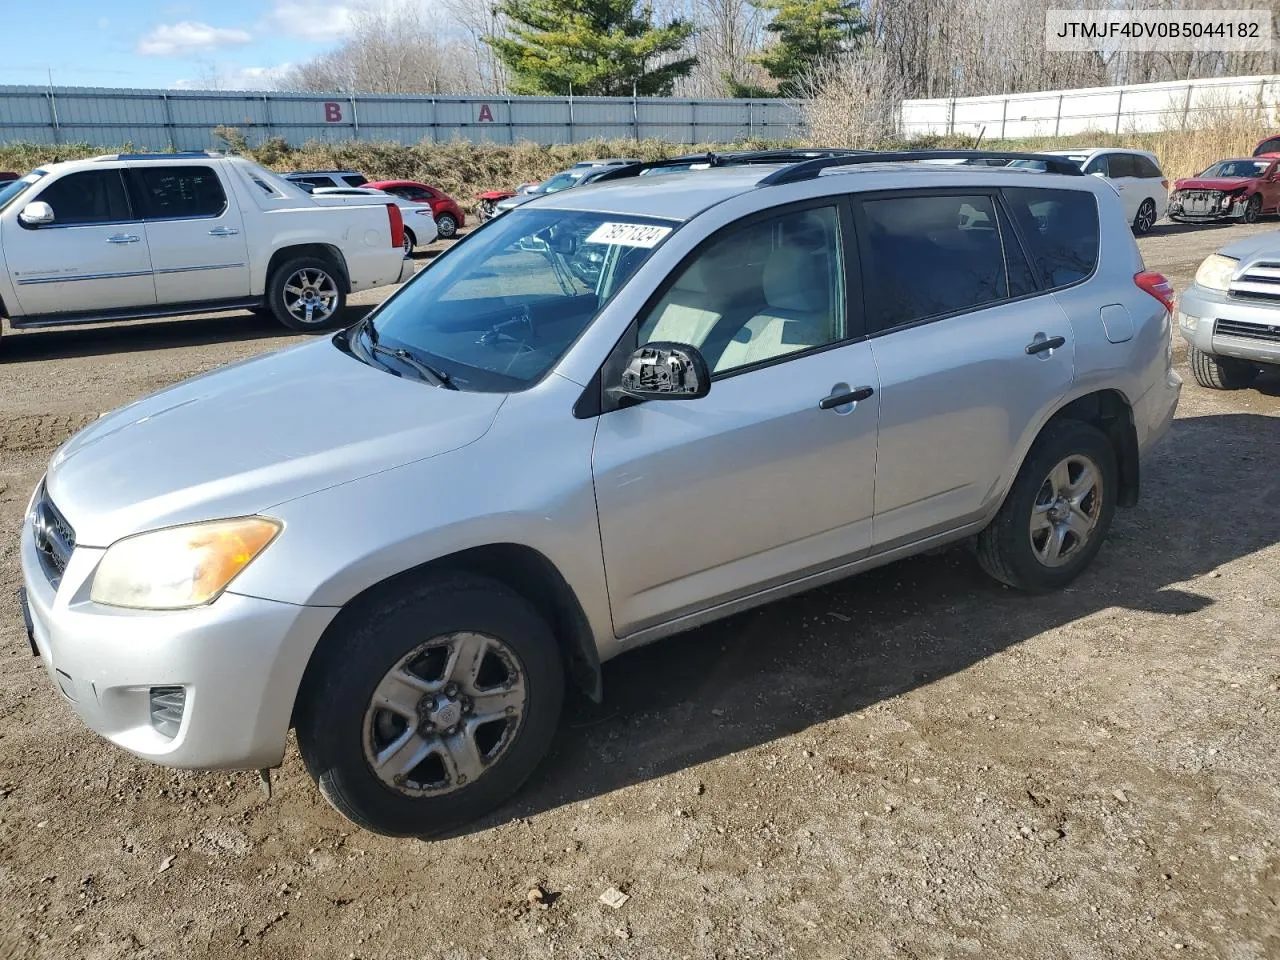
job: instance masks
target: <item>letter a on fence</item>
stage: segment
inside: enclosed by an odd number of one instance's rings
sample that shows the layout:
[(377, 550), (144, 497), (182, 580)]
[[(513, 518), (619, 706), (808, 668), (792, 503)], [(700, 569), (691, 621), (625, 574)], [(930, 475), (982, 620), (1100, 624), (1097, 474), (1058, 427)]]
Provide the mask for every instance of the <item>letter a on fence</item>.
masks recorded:
[(494, 118), (489, 104), (482, 104), (480, 107), (477, 122), (494, 122)]

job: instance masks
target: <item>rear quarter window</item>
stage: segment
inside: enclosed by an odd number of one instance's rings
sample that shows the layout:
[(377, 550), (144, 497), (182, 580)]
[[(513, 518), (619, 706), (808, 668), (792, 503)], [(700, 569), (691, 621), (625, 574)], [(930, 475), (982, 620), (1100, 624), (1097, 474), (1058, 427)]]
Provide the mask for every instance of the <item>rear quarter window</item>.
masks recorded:
[(1158, 165), (1148, 158), (1143, 156), (1134, 157), (1138, 167), (1138, 176), (1149, 179), (1163, 179), (1163, 174)]
[(1004, 195), (1030, 249), (1034, 270), (1043, 286), (1051, 289), (1065, 287), (1081, 280), (1092, 274), (1097, 264), (1099, 244), (1099, 223), (1096, 199), (1090, 192), (1044, 188), (1006, 188)]

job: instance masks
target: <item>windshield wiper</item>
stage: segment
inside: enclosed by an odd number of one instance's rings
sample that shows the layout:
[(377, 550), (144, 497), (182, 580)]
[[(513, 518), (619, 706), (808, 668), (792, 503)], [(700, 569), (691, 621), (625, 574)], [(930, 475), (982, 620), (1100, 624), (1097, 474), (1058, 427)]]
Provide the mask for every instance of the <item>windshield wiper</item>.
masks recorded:
[(377, 332), (370, 321), (367, 319), (361, 322), (361, 331), (368, 340), (370, 353), (375, 356), (388, 357), (415, 371), (421, 379), (435, 386), (454, 390), (458, 389), (448, 374), (429, 365), (404, 348), (391, 348), (380, 343)]

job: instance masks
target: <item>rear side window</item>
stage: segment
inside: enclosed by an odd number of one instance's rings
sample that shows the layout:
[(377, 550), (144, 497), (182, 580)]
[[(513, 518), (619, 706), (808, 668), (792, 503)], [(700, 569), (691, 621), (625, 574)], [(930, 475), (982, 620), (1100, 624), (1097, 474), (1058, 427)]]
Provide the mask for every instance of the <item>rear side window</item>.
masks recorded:
[(1126, 177), (1133, 178), (1142, 176), (1141, 169), (1138, 163), (1139, 157), (1131, 154), (1114, 154), (1109, 158), (1110, 176), (1114, 178)]
[(974, 308), (1010, 297), (1009, 272), (1001, 226), (992, 197), (984, 195), (916, 196), (863, 200), (862, 208), (867, 237), (860, 247), (863, 251), (863, 275), (876, 280), (866, 286), (869, 331), (873, 332)]
[(48, 203), (54, 213), (54, 225), (82, 225), (125, 221), (133, 219), (119, 169), (72, 173), (51, 183), (31, 199)]
[(300, 183), (307, 184), (313, 187), (330, 187), (335, 186), (334, 180), (327, 176), (294, 176), (289, 178), (295, 182)]
[(212, 168), (204, 166), (183, 166), (179, 167), (138, 167), (133, 171), (140, 195), (142, 211), (146, 219), (171, 219), (211, 217), (220, 215), (226, 208), (226, 196), (218, 177)]
[(361, 175), (356, 174), (354, 175), (346, 175), (341, 178), (347, 185), (354, 187), (361, 187), (368, 183), (368, 179)]
[(1162, 179), (1163, 175), (1158, 165), (1149, 158), (1142, 156), (1133, 156), (1138, 169), (1136, 176), (1149, 179)]
[(1057, 288), (1072, 284), (1090, 275), (1097, 265), (1099, 242), (1099, 225), (1096, 201), (1091, 192), (1037, 188), (1008, 188), (1003, 192), (1029, 246), (1034, 268), (1044, 287)]

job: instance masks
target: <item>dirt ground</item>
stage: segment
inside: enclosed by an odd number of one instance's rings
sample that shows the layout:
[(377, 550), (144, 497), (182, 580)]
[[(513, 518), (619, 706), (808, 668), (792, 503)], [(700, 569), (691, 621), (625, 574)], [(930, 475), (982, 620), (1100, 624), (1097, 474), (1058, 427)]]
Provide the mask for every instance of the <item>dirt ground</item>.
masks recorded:
[[(383, 839), (354, 829), (320, 799), (291, 748), (267, 802), (253, 774), (181, 774), (143, 764), (84, 730), (29, 653), (13, 594), (19, 582), (16, 536), (24, 503), (57, 443), (101, 413), (188, 375), (294, 342), (271, 323), (240, 316), (6, 335), (0, 346), (0, 754), (0, 955), (61, 958), (236, 957), (503, 960), (511, 958), (1135, 958), (1186, 956), (1255, 960), (1280, 957), (1280, 509), (1280, 377), (1238, 393), (1209, 393), (1188, 382), (1173, 432), (1145, 469), (1142, 505), (1122, 512), (1094, 568), (1065, 593), (1028, 599), (991, 583), (961, 550), (911, 560), (655, 645), (606, 665), (604, 704), (570, 703), (556, 750), (518, 800), (461, 836), (434, 842)], [(1185, 286), (1200, 259), (1222, 242), (1261, 227), (1160, 228), (1141, 243), (1148, 264)], [(611, 885), (631, 897), (617, 910), (598, 901)], [(526, 898), (534, 883), (549, 891), (542, 906)]]

